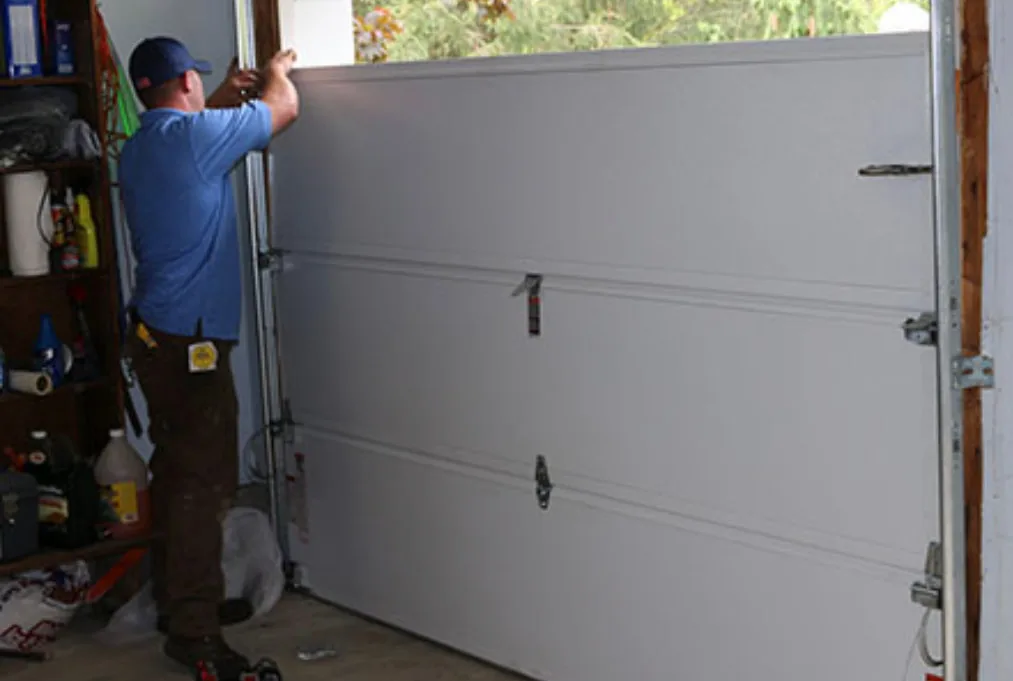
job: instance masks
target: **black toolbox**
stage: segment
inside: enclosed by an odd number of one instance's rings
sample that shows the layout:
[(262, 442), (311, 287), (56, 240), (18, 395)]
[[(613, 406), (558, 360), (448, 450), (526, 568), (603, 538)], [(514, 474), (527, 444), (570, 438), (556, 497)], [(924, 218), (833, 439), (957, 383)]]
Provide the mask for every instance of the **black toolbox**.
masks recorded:
[(0, 470), (0, 562), (11, 562), (39, 552), (39, 495), (38, 486), (34, 478), (30, 475), (12, 470)]

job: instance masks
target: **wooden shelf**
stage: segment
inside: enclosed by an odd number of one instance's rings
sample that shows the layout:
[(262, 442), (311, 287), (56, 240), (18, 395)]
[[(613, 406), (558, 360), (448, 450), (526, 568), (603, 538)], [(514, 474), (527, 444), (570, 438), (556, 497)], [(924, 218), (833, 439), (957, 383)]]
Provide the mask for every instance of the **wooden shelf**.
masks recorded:
[(0, 88), (26, 87), (29, 86), (72, 86), (85, 85), (88, 81), (84, 76), (78, 75), (71, 76), (51, 76), (16, 78), (0, 78)]
[(14, 561), (0, 564), (0, 578), (8, 577), (27, 572), (59, 566), (80, 560), (89, 561), (113, 556), (124, 553), (132, 549), (145, 547), (151, 543), (151, 536), (136, 539), (124, 540), (106, 540), (76, 550), (56, 551), (47, 551)]
[(78, 159), (63, 160), (27, 163), (21, 163), (5, 167), (0, 167), (0, 175), (3, 175), (38, 171), (85, 170), (96, 170), (98, 167), (98, 161), (93, 161)]
[[(66, 341), (78, 334), (78, 319), (67, 290), (78, 282), (86, 289), (85, 316), (107, 380), (66, 385), (43, 397), (6, 393), (0, 396), (0, 446), (9, 445), (23, 450), (30, 442), (30, 429), (39, 428), (68, 437), (81, 454), (91, 457), (105, 445), (109, 430), (123, 425), (125, 396), (119, 365), (119, 332), (122, 302), (115, 285), (117, 248), (109, 172), (104, 160), (86, 161), (75, 159), (20, 163), (14, 157), (5, 160), (16, 165), (0, 169), (0, 180), (16, 172), (48, 171), (58, 190), (69, 184), (74, 191), (83, 190), (90, 197), (99, 251), (100, 268), (66, 273), (54, 269), (51, 275), (17, 278), (0, 273), (0, 343), (9, 358), (30, 359), (43, 312), (51, 314), (57, 335)], [(79, 70), (75, 75), (10, 78), (7, 71), (0, 72), (0, 95), (24, 97), (30, 100), (51, 93), (77, 96), (77, 116), (95, 131), (101, 131), (108, 103), (102, 98), (102, 77), (96, 45), (103, 32), (97, 0), (61, 0), (52, 4), (53, 15), (72, 23), (75, 62)], [(11, 253), (6, 244), (7, 226), (0, 209), (0, 269), (9, 265)], [(61, 560), (52, 556), (35, 563), (19, 565), (14, 571)], [(115, 545), (106, 544), (96, 550), (115, 553)]]
[(105, 278), (108, 274), (108, 270), (104, 268), (84, 269), (72, 272), (63, 272), (32, 277), (0, 277), (0, 291), (14, 290), (21, 288), (29, 288), (49, 285), (66, 284), (76, 281), (86, 282)]
[(60, 386), (47, 395), (41, 396), (11, 392), (0, 393), (0, 406), (20, 402), (38, 402), (56, 399), (64, 395), (75, 394), (79, 395), (89, 391), (112, 386), (112, 380), (105, 377), (92, 381), (69, 383)]

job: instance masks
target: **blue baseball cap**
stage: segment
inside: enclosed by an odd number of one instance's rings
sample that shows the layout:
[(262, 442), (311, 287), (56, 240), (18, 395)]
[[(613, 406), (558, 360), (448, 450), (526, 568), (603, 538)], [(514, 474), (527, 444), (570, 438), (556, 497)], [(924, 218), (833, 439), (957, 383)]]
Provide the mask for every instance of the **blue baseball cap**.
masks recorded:
[(180, 41), (167, 37), (157, 37), (144, 40), (134, 49), (129, 62), (129, 70), (131, 81), (138, 92), (157, 87), (181, 76), (191, 70), (206, 74), (211, 72), (211, 64), (207, 61), (195, 59)]

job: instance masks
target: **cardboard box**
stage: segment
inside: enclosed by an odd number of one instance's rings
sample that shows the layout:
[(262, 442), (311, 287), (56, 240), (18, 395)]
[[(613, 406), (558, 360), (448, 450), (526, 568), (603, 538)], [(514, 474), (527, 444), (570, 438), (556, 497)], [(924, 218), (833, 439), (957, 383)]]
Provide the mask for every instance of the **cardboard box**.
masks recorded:
[(2, 22), (6, 75), (11, 78), (37, 77), (42, 75), (42, 55), (38, 0), (0, 0), (2, 11)]

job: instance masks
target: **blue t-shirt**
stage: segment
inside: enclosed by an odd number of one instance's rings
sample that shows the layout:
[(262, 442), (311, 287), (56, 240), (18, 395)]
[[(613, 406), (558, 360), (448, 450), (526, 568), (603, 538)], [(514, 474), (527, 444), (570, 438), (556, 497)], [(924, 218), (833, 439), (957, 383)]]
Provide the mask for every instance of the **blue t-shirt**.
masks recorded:
[(229, 176), (232, 168), (250, 151), (266, 148), (272, 136), (271, 111), (262, 101), (230, 109), (210, 109), (194, 114), (171, 109), (153, 109), (142, 114), (140, 129), (125, 143), (119, 168), (119, 177), (133, 252), (136, 259), (136, 286), (132, 303), (145, 323), (168, 334), (192, 336), (200, 329), (204, 337), (223, 340), (238, 340), (241, 317), (241, 272), (235, 201)]

